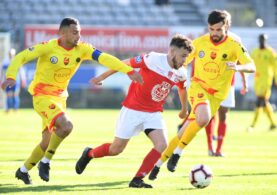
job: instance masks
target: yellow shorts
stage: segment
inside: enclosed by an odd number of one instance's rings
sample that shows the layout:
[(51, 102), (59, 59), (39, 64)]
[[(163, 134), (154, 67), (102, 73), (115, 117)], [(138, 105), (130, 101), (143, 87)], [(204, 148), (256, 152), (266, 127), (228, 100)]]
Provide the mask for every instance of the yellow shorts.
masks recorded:
[(271, 94), (271, 85), (269, 85), (265, 83), (259, 82), (261, 83), (255, 83), (254, 86), (255, 95), (258, 97), (263, 97), (267, 99), (269, 99)]
[(192, 82), (188, 91), (188, 99), (191, 107), (191, 111), (189, 115), (188, 120), (193, 120), (196, 118), (195, 115), (195, 109), (196, 109), (198, 105), (204, 104), (208, 104), (210, 108), (211, 112), (211, 116), (214, 116), (215, 114), (218, 110), (220, 106), (220, 104), (223, 100), (216, 98), (212, 95), (205, 91), (198, 83), (194, 82)]
[(42, 130), (45, 130), (47, 127), (51, 132), (53, 129), (53, 127), (57, 118), (61, 115), (65, 113), (66, 109), (66, 98), (62, 97), (46, 96), (33, 96), (33, 105), (36, 112), (41, 116), (42, 120)]

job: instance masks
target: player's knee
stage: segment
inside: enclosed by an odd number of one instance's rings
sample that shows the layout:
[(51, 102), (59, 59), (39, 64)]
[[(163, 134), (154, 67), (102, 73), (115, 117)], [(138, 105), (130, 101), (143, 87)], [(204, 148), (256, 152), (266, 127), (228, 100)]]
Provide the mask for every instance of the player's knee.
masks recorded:
[(71, 132), (73, 128), (73, 126), (72, 122), (68, 121), (64, 124), (64, 125), (60, 127), (61, 132), (63, 136), (64, 137), (68, 136)]
[(167, 148), (168, 144), (165, 142), (162, 142), (155, 144), (154, 148), (159, 152), (161, 153)]
[(197, 124), (201, 127), (203, 127), (207, 126), (210, 120), (210, 118), (208, 117), (200, 117), (196, 119)]

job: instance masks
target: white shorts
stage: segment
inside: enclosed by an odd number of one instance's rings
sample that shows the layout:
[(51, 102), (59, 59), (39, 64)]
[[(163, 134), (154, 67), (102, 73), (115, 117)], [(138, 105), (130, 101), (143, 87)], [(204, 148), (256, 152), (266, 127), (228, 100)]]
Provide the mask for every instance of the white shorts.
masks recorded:
[(235, 91), (234, 86), (231, 86), (229, 93), (227, 98), (222, 102), (221, 103), (220, 105), (224, 107), (230, 108), (234, 108), (235, 106)]
[(116, 127), (115, 136), (119, 138), (125, 139), (129, 139), (134, 136), (139, 134), (140, 132), (145, 130), (146, 129), (155, 129), (162, 130), (165, 134), (166, 128), (166, 126), (164, 120), (163, 120), (161, 112), (154, 112), (152, 113), (134, 110), (123, 106), (121, 109), (120, 114), (117, 120)]

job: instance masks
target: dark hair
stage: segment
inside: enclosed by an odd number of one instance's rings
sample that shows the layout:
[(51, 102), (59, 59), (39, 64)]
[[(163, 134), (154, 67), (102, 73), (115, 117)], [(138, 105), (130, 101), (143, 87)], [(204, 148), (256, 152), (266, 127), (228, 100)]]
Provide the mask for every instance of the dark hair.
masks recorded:
[(173, 36), (170, 43), (170, 46), (174, 46), (179, 48), (183, 48), (189, 51), (190, 53), (193, 49), (193, 48), (191, 40), (185, 36), (181, 34), (177, 34)]
[(259, 40), (267, 40), (268, 38), (267, 34), (260, 34), (259, 36)]
[(68, 27), (72, 24), (79, 25), (79, 21), (77, 19), (70, 17), (66, 17), (68, 18), (65, 18), (61, 21), (59, 29), (60, 30), (65, 27)]
[(223, 24), (226, 24), (230, 26), (231, 24), (231, 17), (230, 13), (225, 10), (213, 10), (213, 11), (209, 13), (208, 18), (208, 24), (212, 25), (216, 24), (220, 22), (223, 22)]

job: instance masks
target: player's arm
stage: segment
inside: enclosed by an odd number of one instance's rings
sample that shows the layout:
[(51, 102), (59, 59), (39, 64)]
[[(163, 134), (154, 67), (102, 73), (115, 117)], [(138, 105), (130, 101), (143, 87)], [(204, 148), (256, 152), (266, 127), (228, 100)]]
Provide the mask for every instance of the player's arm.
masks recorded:
[[(104, 80), (115, 73), (119, 71), (116, 70), (110, 69), (106, 71), (100, 75), (91, 79), (90, 82), (91, 83), (95, 85), (102, 85), (102, 81)], [(126, 59), (122, 61), (124, 63), (129, 66), (133, 66), (131, 64), (130, 59)]]
[(242, 80), (243, 87), (240, 91), (241, 94), (244, 95), (248, 92), (248, 84), (245, 73), (241, 72), (240, 73)]
[(177, 83), (178, 89), (178, 93), (181, 105), (181, 110), (179, 114), (179, 117), (182, 119), (186, 118), (188, 114), (187, 103), (187, 91), (185, 85), (185, 81), (184, 81)]
[(121, 61), (117, 58), (111, 55), (101, 51), (97, 49), (94, 49), (92, 52), (92, 59), (99, 62), (101, 64), (113, 70), (114, 70), (127, 74), (130, 79), (134, 81), (138, 82), (142, 84), (142, 79), (141, 75), (137, 72), (131, 67), (127, 65), (123, 62)]
[(20, 67), (26, 63), (39, 57), (43, 55), (51, 49), (47, 43), (45, 44), (39, 44), (32, 47), (24, 50), (17, 54), (13, 59), (7, 70), (6, 75), (6, 79), (2, 84), (2, 89), (6, 89), (8, 86), (10, 87), (16, 84), (16, 77), (18, 73)]
[(239, 72), (253, 73), (257, 70), (256, 69), (255, 65), (252, 59), (245, 48), (240, 44), (239, 44), (234, 47), (238, 60), (241, 64), (238, 65), (236, 62), (226, 62), (227, 68), (227, 69), (232, 70)]

